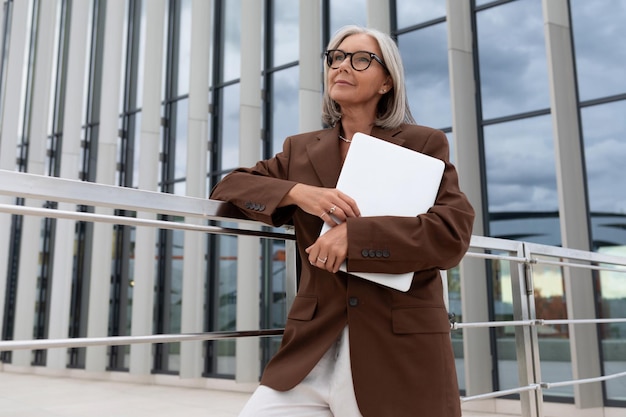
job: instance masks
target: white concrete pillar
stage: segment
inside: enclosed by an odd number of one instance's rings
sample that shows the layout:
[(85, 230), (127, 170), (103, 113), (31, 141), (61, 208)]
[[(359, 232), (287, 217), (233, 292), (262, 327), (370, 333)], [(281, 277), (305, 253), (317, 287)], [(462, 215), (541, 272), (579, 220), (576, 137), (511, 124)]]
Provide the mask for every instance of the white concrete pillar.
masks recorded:
[(390, 35), (391, 31), (390, 6), (390, 0), (367, 0), (367, 27), (381, 31)]
[[(207, 177), (206, 173), (208, 145), (208, 104), (207, 100), (209, 87), (208, 78), (209, 74), (211, 27), (205, 23), (211, 21), (211, 3), (204, 0), (193, 0), (191, 5), (192, 9), (189, 87), (187, 164), (186, 169), (186, 190), (189, 197), (207, 198)], [(184, 250), (182, 296), (181, 333), (203, 332), (205, 291), (206, 245), (206, 234), (197, 232), (184, 231)], [(201, 378), (203, 366), (203, 342), (199, 341), (181, 342), (181, 353), (180, 374), (182, 378)], [(187, 223), (203, 224), (202, 219), (188, 218)]]
[[(261, 124), (261, 79), (263, 36), (262, 22), (263, 4), (256, 0), (242, 0), (241, 31), (241, 65), (239, 163), (243, 166), (252, 166), (261, 156), (260, 138)], [(236, 321), (238, 330), (258, 329), (260, 323), (259, 308), (259, 274), (260, 244), (258, 238), (238, 236), (237, 293)], [(260, 355), (259, 340), (255, 338), (237, 338), (236, 343), (236, 371), (235, 378), (237, 382), (257, 382), (260, 372)]]
[(299, 9), (299, 108), (299, 128), (301, 132), (317, 130), (322, 127), (321, 117), (323, 80), (323, 63), (321, 57), (323, 47), (321, 43), (322, 36), (321, 31), (321, 0), (300, 0)]
[[(63, 338), (68, 336), (69, 319), (74, 259), (75, 231), (76, 221), (67, 219), (57, 219), (55, 238), (55, 246), (52, 276), (50, 320), (49, 331), (49, 338)], [(68, 51), (67, 66), (67, 80), (80, 80), (80, 82), (68, 82), (65, 88), (65, 109), (83, 109), (85, 83), (81, 81), (86, 77), (86, 45), (88, 37), (89, 7), (89, 2), (74, 2), (71, 9), (71, 22)], [(71, 179), (78, 179), (79, 175), (83, 113), (78, 111), (65, 111), (63, 121), (63, 138), (60, 157), (61, 158), (60, 177)], [(61, 369), (67, 366), (67, 349), (49, 349), (46, 363), (49, 368)], [(72, 211), (76, 209), (76, 204), (59, 203), (59, 210)]]
[[(4, 107), (5, 117), (3, 125), (2, 142), (6, 139), (9, 146), (13, 145), (13, 149), (7, 149), (8, 155), (2, 155), (3, 166), (14, 171), (16, 164), (16, 145), (22, 141), (21, 135), (28, 135), (28, 130), (22, 132), (21, 125), (25, 116), (20, 110), (24, 108), (26, 101), (25, 92), (22, 88), (22, 82), (27, 76), (28, 55), (30, 51), (30, 34), (27, 30), (30, 26), (25, 24), (32, 16), (33, 11), (31, 2), (19, 2), (14, 4), (11, 28), (11, 35), (7, 79), (5, 86), (7, 90)], [(18, 340), (33, 339), (33, 326), (35, 314), (36, 295), (40, 244), (40, 231), (41, 217), (24, 216), (21, 237), (14, 328), (13, 339)], [(12, 352), (12, 364), (19, 366), (29, 366), (31, 361), (31, 351), (26, 350)], [(41, 205), (37, 202), (26, 201), (24, 205)], [(5, 230), (10, 231), (10, 216), (8, 226)], [(36, 154), (38, 144), (33, 147)], [(6, 119), (11, 116), (11, 120)]]
[[(40, 2), (38, 12), (36, 50), (31, 108), (28, 137), (29, 141), (28, 166), (28, 172), (33, 174), (46, 175), (46, 152), (50, 110), (50, 98), (54, 91), (52, 81), (55, 45), (55, 34), (58, 6), (58, 1)], [(27, 265), (23, 271), (20, 267), (20, 282), (23, 277), (22, 273), (35, 274), (25, 280), (36, 279), (40, 274), (41, 262), (42, 218), (31, 216), (24, 216), (24, 232), (22, 236), (20, 264)], [(27, 199), (24, 205), (34, 207), (41, 208), (44, 201)], [(52, 274), (47, 284), (49, 292), (56, 282)], [(53, 306), (51, 298), (50, 312), (61, 306), (57, 304)], [(15, 357), (19, 362), (21, 354), (17, 354)], [(63, 336), (67, 337), (67, 325)], [(57, 324), (49, 321), (49, 326)], [(29, 335), (32, 339), (32, 327)], [(21, 360), (28, 361), (28, 357)], [(28, 329), (20, 329), (21, 332)], [(65, 307), (70, 304), (66, 302)]]
[[(146, 24), (144, 52), (144, 71), (139, 78), (143, 83), (142, 110), (138, 166), (138, 188), (144, 190), (157, 191), (159, 175), (159, 154), (161, 138), (161, 95), (163, 80), (163, 70), (166, 2), (162, 0), (151, 0), (144, 3)], [(156, 236), (158, 231), (151, 227), (136, 227), (135, 252), (131, 336), (144, 336), (153, 334), (154, 289), (156, 272), (155, 264)], [(135, 344), (130, 346), (129, 373), (140, 375), (149, 375), (152, 369), (153, 357), (153, 344)], [(144, 219), (157, 219), (153, 213), (138, 212), (136, 217)]]
[[(121, 79), (121, 67), (122, 61), (125, 6), (125, 0), (109, 0), (106, 5), (106, 18), (103, 60), (101, 108), (100, 113), (100, 126), (98, 138), (98, 153), (96, 182), (102, 184), (115, 184), (117, 153), (117, 143), (119, 123)], [(88, 337), (107, 337), (113, 239), (112, 225), (101, 223), (94, 223), (93, 258), (91, 269), (88, 324)], [(94, 372), (101, 372), (105, 370), (107, 361), (106, 354), (107, 350), (106, 346), (87, 347), (86, 370)], [(113, 209), (96, 208), (96, 213), (113, 215)]]
[[(11, 19), (13, 23), (10, 27), (8, 57), (5, 69), (6, 73), (3, 95), (2, 116), (0, 120), (1, 125), (0, 156), (0, 169), (15, 171), (16, 166), (16, 152), (20, 129), (20, 110), (23, 106), (24, 100), (23, 82), (26, 75), (24, 64), (28, 51), (28, 43), (29, 35), (27, 22), (30, 14), (30, 2), (23, 1), (14, 3)], [(0, 314), (4, 315), (4, 309), (7, 280), (6, 272), (8, 266), (9, 244), (12, 221), (12, 216), (8, 214), (0, 214), (0, 228), (2, 232), (0, 236), (0, 266), (4, 272), (0, 274)], [(15, 198), (10, 196), (0, 196), (0, 203), (11, 204), (15, 203)], [(32, 331), (32, 320), (28, 324)], [(24, 322), (19, 325), (24, 326)]]
[[(448, 53), (451, 88), (452, 119), (455, 155), (454, 160), (458, 170), (461, 189), (466, 193), (476, 212), (473, 234), (484, 235), (481, 181), (477, 112), (476, 105), (474, 77), (470, 2), (447, 0)], [(466, 393), (470, 395), (492, 391), (490, 338), (488, 329), (463, 329), (464, 349), (464, 358)], [(464, 322), (483, 322), (489, 320), (488, 306), (491, 301), (488, 297), (485, 264), (483, 260), (466, 259), (460, 264), (462, 312)]]
[[(563, 247), (590, 251), (589, 209), (588, 211), (582, 142), (579, 127), (573, 52), (568, 4), (568, 0), (542, 0), (545, 32), (554, 141), (555, 148), (557, 187), (559, 199), (559, 214)], [(598, 341), (596, 326), (592, 324), (569, 325), (573, 375), (575, 379), (601, 376)], [(565, 293), (569, 319), (586, 319), (595, 317), (595, 297), (591, 272), (580, 268), (564, 268)], [(603, 403), (601, 382), (574, 385), (575, 405), (580, 408), (590, 408), (601, 407)]]

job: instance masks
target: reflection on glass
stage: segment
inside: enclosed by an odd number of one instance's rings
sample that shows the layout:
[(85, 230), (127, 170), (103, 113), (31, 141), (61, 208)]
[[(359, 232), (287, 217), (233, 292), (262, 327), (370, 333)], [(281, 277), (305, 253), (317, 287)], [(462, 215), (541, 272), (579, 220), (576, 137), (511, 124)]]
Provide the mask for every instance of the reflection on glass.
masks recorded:
[(584, 101), (602, 97), (626, 93), (626, 78), (623, 73), (626, 66), (626, 27), (624, 23), (626, 19), (626, 3), (619, 0), (592, 2), (584, 0), (570, 0), (572, 27), (574, 38), (574, 46), (580, 99)]
[(521, 214), (535, 212), (558, 212), (558, 204), (556, 186), (556, 173), (551, 120), (549, 116), (541, 116), (487, 126), (484, 129), (484, 141), (487, 176), (487, 182), (490, 214), (504, 212)]
[[(599, 303), (599, 318), (617, 319), (626, 317), (626, 273), (613, 271), (599, 271), (600, 293), (601, 297)], [(603, 363), (603, 374), (608, 375), (626, 372), (626, 323), (610, 323), (599, 325)], [(626, 401), (626, 382), (624, 378), (608, 380), (605, 384), (607, 399)], [(622, 244), (618, 246), (610, 246), (599, 248), (600, 253), (617, 256), (626, 257), (626, 245)]]
[(442, 23), (399, 36), (398, 43), (405, 68), (406, 85), (409, 102), (413, 115), (419, 124), (440, 128), (451, 127), (450, 85), (449, 80), (446, 23)]
[[(216, 236), (218, 263), (218, 280), (215, 297), (218, 303), (213, 303), (213, 314), (214, 320), (211, 327), (213, 331), (221, 331), (236, 330), (236, 306), (237, 294), (236, 290), (237, 274), (237, 241), (236, 237), (230, 236)], [(226, 375), (235, 375), (235, 340), (230, 339), (228, 340), (219, 340), (214, 342), (214, 370), (217, 374)], [(234, 227), (234, 225), (223, 222), (222, 227)]]
[(477, 29), (480, 72), (483, 118), (488, 119), (542, 109), (549, 108), (549, 92), (541, 0), (526, 0), (509, 2), (477, 12)]
[(222, 29), (223, 27), (222, 39), (223, 43), (222, 48), (222, 70), (223, 76), (221, 81), (229, 81), (234, 80), (240, 77), (241, 37), (241, 0), (229, 0), (221, 3), (223, 8), (223, 16)]
[[(492, 330), (495, 334), (496, 341), (498, 378), (499, 383), (498, 389), (509, 389), (519, 387), (519, 375), (517, 361), (517, 354), (515, 342), (515, 326), (507, 326), (505, 327), (496, 327)], [(491, 265), (493, 297), (494, 321), (509, 321), (514, 320), (513, 309), (513, 292), (511, 282), (511, 263), (506, 261), (492, 260)], [(506, 253), (495, 253), (499, 255), (509, 255)]]
[(410, 26), (415, 25), (434, 19), (440, 18), (446, 16), (446, 4), (445, 0), (420, 0), (419, 2), (414, 0), (396, 0), (396, 14), (398, 29), (401, 29)]
[(188, 99), (184, 98), (176, 102), (176, 116), (175, 137), (176, 139), (175, 144), (174, 179), (186, 178), (188, 135)]
[(353, 25), (366, 26), (367, 20), (366, 0), (330, 0), (330, 36), (337, 31), (337, 30), (346, 25)]
[(272, 148), (269, 153), (272, 155), (281, 151), (283, 143), (286, 137), (299, 133), (299, 98), (298, 94), (299, 82), (299, 67), (292, 67), (272, 74), (273, 79), (272, 100)]
[(178, 74), (178, 81), (177, 86), (179, 95), (187, 94), (189, 90), (190, 58), (191, 50), (191, 0), (180, 0), (180, 21), (178, 41), (178, 47), (177, 51), (178, 55), (177, 60), (178, 66), (177, 70)]
[[(539, 352), (541, 360), (541, 366), (542, 380), (549, 382), (573, 380), (568, 324), (558, 324), (556, 325), (544, 325), (537, 328), (539, 343)], [(558, 266), (541, 264), (541, 257), (535, 257), (540, 261), (532, 269), (536, 315), (538, 319), (550, 320), (567, 319), (567, 313), (562, 269)], [(574, 392), (573, 386), (551, 388), (545, 395), (573, 397)]]
[(270, 65), (274, 67), (286, 64), (298, 60), (299, 44), (299, 2), (291, 0), (273, 0), (274, 4), (273, 11), (274, 24), (273, 31), (273, 61)]
[[(626, 183), (626, 171), (623, 166), (626, 156), (626, 104), (626, 100), (617, 102), (581, 108), (585, 158), (590, 210), (595, 214), (621, 215), (623, 220), (626, 213), (626, 187), (618, 187), (614, 185)], [(626, 236), (622, 236), (621, 244), (626, 244)]]
[(225, 87), (222, 91), (222, 99), (223, 107), (220, 121), (222, 126), (221, 149), (221, 165), (222, 169), (232, 169), (239, 166), (239, 117), (240, 87), (239, 83)]

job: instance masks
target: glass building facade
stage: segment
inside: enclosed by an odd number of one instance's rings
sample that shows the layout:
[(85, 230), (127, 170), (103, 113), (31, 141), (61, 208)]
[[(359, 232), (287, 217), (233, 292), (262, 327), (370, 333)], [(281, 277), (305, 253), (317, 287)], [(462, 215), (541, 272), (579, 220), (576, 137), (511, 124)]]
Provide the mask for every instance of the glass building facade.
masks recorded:
[[(417, 122), (446, 132), (466, 191), (478, 213), (474, 234), (626, 256), (626, 76), (626, 3), (621, 0), (419, 0), (82, 0), (3, 0), (0, 24), (0, 169), (206, 198), (212, 186), (233, 169), (279, 152), (286, 136), (321, 127), (322, 51), (331, 35), (346, 23), (377, 27), (396, 38), (404, 61), (409, 102)], [(241, 330), (239, 275), (251, 269), (252, 290), (259, 300), (248, 308), (258, 328), (282, 327), (285, 322), (285, 244), (274, 240), (241, 241), (235, 237), (56, 220), (3, 215), (0, 219), (0, 326), (1, 340)], [(63, 352), (0, 352), (0, 361), (18, 365), (180, 375), (185, 377), (238, 379), (237, 358), (243, 352), (260, 357), (256, 375), (277, 349), (279, 337), (255, 341), (252, 347), (232, 341), (163, 344), (147, 347), (76, 348)], [(493, 391), (517, 386), (513, 329), (489, 330), (488, 370), (483, 376)], [(572, 379), (570, 335), (567, 326), (549, 326), (539, 334), (545, 380)], [(536, 269), (535, 296), (538, 318), (565, 319), (570, 312), (560, 267)], [(598, 318), (626, 317), (626, 276), (622, 273), (596, 273), (589, 301)], [(485, 265), (486, 314), (490, 320), (512, 319), (510, 271), (495, 260)], [(604, 324), (597, 327), (600, 365), (604, 373), (626, 372), (626, 324)], [(450, 308), (462, 320), (470, 299), (462, 292), (463, 268), (448, 271)], [(622, 379), (603, 383), (602, 403), (606, 406), (626, 407), (626, 382)], [(465, 372), (464, 333), (454, 332), (461, 391), (471, 393), (472, 376)], [(90, 212), (92, 207), (0, 197), (0, 202)], [(546, 401), (574, 402), (574, 388), (565, 386), (545, 394)], [(66, 299), (67, 310), (59, 311), (56, 305)], [(140, 216), (134, 212), (116, 212), (120, 216)]]

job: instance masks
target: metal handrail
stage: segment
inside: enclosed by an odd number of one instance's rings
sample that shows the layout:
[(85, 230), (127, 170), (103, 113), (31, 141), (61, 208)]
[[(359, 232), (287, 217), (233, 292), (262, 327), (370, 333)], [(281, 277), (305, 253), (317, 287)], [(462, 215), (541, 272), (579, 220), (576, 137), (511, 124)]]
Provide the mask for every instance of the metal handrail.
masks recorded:
[[(246, 224), (259, 225), (245, 218), (239, 210), (227, 203), (205, 199), (181, 196), (66, 179), (0, 170), (0, 194), (44, 201), (57, 201), (63, 209), (4, 204), (0, 204), (0, 212), (23, 215), (70, 219), (82, 221), (193, 231), (215, 234), (242, 235), (285, 240), (293, 246), (294, 234), (289, 228), (284, 233), (247, 229)], [(466, 257), (511, 262), (529, 268), (542, 264), (626, 273), (626, 258), (616, 256), (473, 235)], [(130, 336), (0, 341), (0, 351), (25, 350), (152, 343), (162, 343), (235, 338), (242, 337), (269, 337), (282, 335), (285, 329), (264, 329), (258, 330)], [(463, 323), (451, 323), (451, 330), (471, 328), (512, 326), (532, 330), (539, 326), (563, 324), (588, 324), (625, 323), (626, 318), (596, 319), (575, 319), (553, 320), (534, 318), (534, 304), (529, 319)], [(532, 382), (525, 386), (460, 398), (464, 402), (530, 392), (540, 393), (544, 390), (563, 386), (605, 381), (612, 379), (626, 377), (626, 371), (598, 377), (556, 382), (543, 382), (528, 378)], [(178, 221), (156, 220), (156, 214), (174, 216), (181, 219), (194, 218), (217, 222), (238, 223), (239, 229)], [(121, 216), (104, 212), (100, 208), (152, 213), (155, 218)], [(524, 334), (524, 343), (536, 344), (531, 351), (535, 361), (539, 361), (536, 333)], [(96, 213), (70, 210), (72, 204), (95, 207)], [(526, 278), (532, 290), (532, 275)], [(295, 292), (295, 286), (288, 287), (289, 292)], [(535, 411), (532, 416), (540, 415)]]

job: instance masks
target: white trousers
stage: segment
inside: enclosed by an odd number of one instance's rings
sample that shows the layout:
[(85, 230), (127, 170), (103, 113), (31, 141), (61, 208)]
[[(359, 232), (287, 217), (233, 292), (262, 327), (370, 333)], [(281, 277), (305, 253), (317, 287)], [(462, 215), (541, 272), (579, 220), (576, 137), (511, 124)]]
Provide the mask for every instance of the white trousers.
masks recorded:
[(350, 362), (348, 328), (347, 325), (336, 343), (332, 345), (305, 379), (292, 389), (283, 393), (262, 385), (257, 388), (238, 416), (241, 417), (362, 417), (357, 405), (354, 393)]

